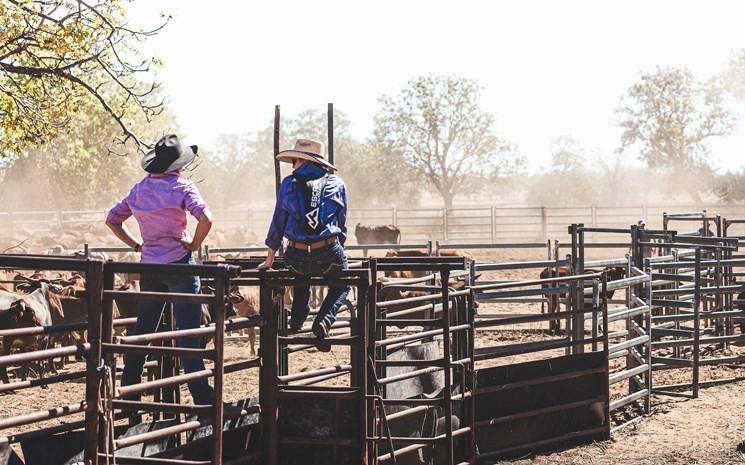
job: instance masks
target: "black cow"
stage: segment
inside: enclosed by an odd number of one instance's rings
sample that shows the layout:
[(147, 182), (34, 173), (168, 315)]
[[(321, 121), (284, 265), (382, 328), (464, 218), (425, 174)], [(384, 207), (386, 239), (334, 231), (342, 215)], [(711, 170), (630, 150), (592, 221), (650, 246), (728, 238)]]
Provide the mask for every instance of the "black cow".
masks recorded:
[[(399, 244), (401, 239), (401, 233), (399, 228), (395, 225), (367, 226), (357, 223), (355, 230), (355, 236), (358, 244)], [(364, 249), (362, 254), (367, 255), (367, 249)]]

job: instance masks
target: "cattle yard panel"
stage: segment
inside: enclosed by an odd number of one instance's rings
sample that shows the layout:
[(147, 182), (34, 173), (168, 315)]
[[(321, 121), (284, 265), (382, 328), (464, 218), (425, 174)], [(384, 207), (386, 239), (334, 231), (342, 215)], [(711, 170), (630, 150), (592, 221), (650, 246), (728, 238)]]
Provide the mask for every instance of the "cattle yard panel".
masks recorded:
[(745, 334), (735, 335), (733, 321), (744, 313), (735, 306), (738, 300), (731, 297), (745, 290), (744, 286), (736, 283), (732, 273), (733, 267), (745, 265), (745, 259), (731, 258), (738, 245), (738, 238), (679, 235), (674, 232), (659, 235), (639, 229), (636, 248), (643, 254), (645, 248), (657, 248), (665, 251), (668, 255), (643, 259), (651, 269), (653, 292), (652, 307), (655, 313), (652, 317), (652, 328), (653, 370), (691, 369), (692, 382), (663, 386), (654, 385), (655, 391), (690, 389), (692, 397), (697, 397), (701, 385), (731, 380), (700, 380), (700, 367), (708, 365), (731, 364), (745, 361), (745, 356), (705, 356), (709, 352), (726, 351), (730, 344), (745, 340)]
[[(371, 259), (371, 272), (413, 272), (419, 275), (412, 278), (393, 278), (379, 284), (371, 302), (375, 306), (368, 314), (368, 334), (372, 341), (368, 346), (371, 375), (368, 379), (368, 429), (368, 464), (394, 463), (402, 457), (415, 453), (428, 456), (438, 464), (474, 463), (475, 447), (472, 424), (475, 409), (471, 393), (473, 385), (473, 306), (471, 290), (450, 290), (450, 274), (466, 271), (467, 265), (463, 257), (402, 257)], [(412, 390), (406, 381), (423, 376), (431, 376), (431, 392), (420, 389)], [(388, 337), (387, 330), (390, 326), (422, 328), (402, 336)], [(421, 426), (415, 438), (402, 424), (426, 424), (430, 417), (430, 427)], [(382, 299), (389, 291), (398, 292), (396, 299)], [(440, 415), (444, 417), (444, 423), (433, 419)], [(415, 292), (414, 297), (403, 292)]]
[[(404, 240), (451, 239), (457, 237), (469, 240), (482, 240), (494, 242), (505, 242), (526, 239), (544, 240), (549, 237), (564, 238), (566, 223), (581, 222), (594, 227), (617, 227), (636, 223), (640, 219), (645, 219), (650, 227), (661, 228), (660, 219), (664, 212), (670, 211), (671, 206), (646, 205), (638, 206), (602, 206), (524, 206), (520, 207), (504, 206), (441, 208), (374, 208), (350, 209), (348, 219), (350, 224), (399, 224)], [(9, 230), (25, 228), (37, 232), (53, 230), (61, 225), (84, 224), (101, 224), (106, 214), (105, 210), (32, 211), (0, 212), (0, 222), (10, 225)], [(259, 237), (265, 235), (273, 210), (265, 208), (214, 210), (216, 223), (220, 227), (245, 227)], [(706, 207), (709, 211), (718, 211), (722, 216), (741, 217), (745, 212), (742, 205), (711, 205)], [(593, 241), (603, 239), (599, 234), (592, 237)], [(689, 207), (679, 206), (683, 211)]]
[(399, 208), (397, 212), (398, 221), (397, 225), (401, 230), (403, 241), (404, 233), (407, 241), (414, 241), (429, 240), (441, 237), (445, 237), (447, 233), (447, 217), (446, 210), (441, 208)]
[[(620, 360), (610, 372), (608, 380), (609, 387), (627, 381), (627, 388), (621, 393), (621, 397), (611, 401), (608, 408), (611, 414), (618, 411), (623, 419), (610, 432), (614, 432), (639, 420), (642, 415), (648, 415), (651, 411), (652, 376), (651, 345), (651, 273), (636, 266), (631, 255), (627, 253), (624, 257), (585, 261), (586, 235), (602, 234), (619, 242), (619, 235), (631, 242), (639, 227), (635, 225), (627, 229), (585, 227), (582, 223), (569, 226), (571, 242), (574, 246), (572, 256), (574, 275), (585, 274), (587, 267), (614, 268), (625, 271), (618, 279), (606, 281), (606, 289), (609, 293), (605, 299), (610, 299), (613, 293), (620, 290), (625, 291), (625, 300), (622, 307), (608, 308), (608, 324), (624, 322), (624, 328), (606, 329), (609, 345), (609, 360)], [(592, 321), (593, 333), (598, 332), (595, 328), (599, 322), (591, 315), (584, 315), (585, 321)], [(592, 289), (583, 289), (584, 300), (574, 300), (584, 306)], [(613, 391), (613, 397), (619, 396)]]
[(487, 207), (468, 208), (449, 209), (445, 210), (447, 230), (446, 238), (456, 238), (463, 241), (474, 241), (487, 242), (496, 240), (495, 222), (492, 213), (494, 209)]
[[(501, 292), (493, 292), (477, 286), (474, 289), (476, 301), (480, 302), (498, 304), (522, 304), (541, 303), (541, 314), (545, 310), (549, 313), (558, 312), (561, 304), (568, 304), (568, 300), (562, 297), (560, 292), (548, 292), (544, 293), (517, 291), (507, 295)], [(528, 269), (541, 270), (540, 273), (552, 278), (559, 276), (559, 268), (568, 268), (571, 263), (569, 258), (561, 259), (549, 257), (553, 253), (548, 246), (547, 255), (547, 260), (516, 262), (486, 263), (474, 263), (474, 273), (497, 272), (511, 272)], [(495, 314), (482, 311), (479, 311), (479, 317), (506, 316), (518, 317), (532, 315), (529, 313), (519, 313), (521, 314), (499, 312)], [(478, 279), (479, 285), (489, 286), (495, 284), (503, 284), (513, 282), (517, 280), (490, 280)], [(559, 320), (548, 319), (549, 325), (548, 332), (558, 332), (562, 329)], [(566, 327), (570, 328), (570, 323), (567, 319)], [(471, 279), (475, 281), (476, 274)]]
[[(378, 308), (378, 295), (372, 286), (377, 273), (397, 267), (426, 274), (434, 265), (464, 267), (461, 257), (396, 257), (357, 261), (347, 277), (361, 280), (367, 272), (368, 286), (359, 281), (356, 321), (338, 321), (333, 330), (349, 328), (349, 335), (332, 334), (338, 343), (351, 346), (350, 363), (304, 373), (290, 373), (289, 355), (314, 345), (312, 339), (283, 333), (287, 312), (279, 306), (274, 289), (297, 282), (295, 277), (277, 269), (263, 273), (253, 270), (262, 258), (228, 261), (244, 268), (237, 284), (263, 286), (261, 311), (268, 324), (261, 329), (263, 366), (261, 386), (262, 425), (264, 429), (265, 457), (278, 457), (291, 449), (322, 452), (324, 446), (339, 439), (335, 452), (341, 458), (344, 450), (386, 463), (392, 455), (378, 452), (396, 449), (399, 455), (445, 441), (447, 457), (474, 453), (478, 441), (481, 460), (566, 442), (578, 436), (602, 438), (610, 434), (610, 412), (635, 403), (641, 412), (649, 413), (651, 385), (650, 368), (692, 368), (694, 394), (702, 383), (698, 372), (701, 365), (740, 362), (740, 357), (705, 358), (701, 352), (705, 344), (714, 348), (741, 341), (743, 336), (733, 334), (731, 322), (745, 313), (734, 308), (738, 300), (731, 297), (745, 288), (737, 284), (734, 268), (745, 265), (745, 259), (734, 254), (741, 238), (679, 236), (675, 231), (586, 227), (580, 223), (569, 228), (570, 242), (487, 244), (487, 248), (517, 247), (546, 249), (546, 261), (471, 264), (470, 285), (477, 272), (530, 268), (548, 268), (550, 278), (518, 282), (480, 281), (461, 295), (437, 285), (437, 276), (442, 284), (457, 271), (443, 269), (420, 280), (388, 283), (401, 290), (421, 292), (422, 302), (407, 302), (443, 315), (441, 325), (448, 324), (447, 338), (439, 326), (434, 333), (395, 335), (390, 343), (375, 344), (388, 338), (384, 328), (403, 323), (409, 326), (425, 324), (409, 315), (394, 321), (390, 314), (360, 311), (360, 305)], [(403, 439), (385, 429), (427, 410), (426, 400), (397, 404), (414, 407), (412, 413), (383, 413), (398, 401), (386, 398), (386, 386), (393, 385), (410, 375), (385, 373), (385, 369), (408, 364), (421, 374), (449, 373), (448, 392), (458, 385), (462, 393), (450, 392), (450, 401), (441, 401), (442, 406), (464, 405), (460, 415), (445, 415), (449, 435)], [(474, 330), (563, 320), (568, 324), (560, 338), (475, 348)], [(360, 431), (359, 437), (307, 437), (285, 434), (289, 416), (283, 416), (312, 397), (316, 406), (302, 411), (333, 411), (338, 420), (331, 428)], [(466, 364), (445, 371), (446, 360), (402, 361), (388, 358), (390, 346), (411, 349), (413, 339), (439, 338), (456, 361), (471, 350), (471, 361), (491, 364), (508, 360), (508, 364), (475, 371)], [(448, 308), (455, 297), (466, 299), (505, 303), (561, 303), (567, 307), (547, 314), (527, 313), (498, 313), (462, 321), (458, 311), (451, 322)], [(491, 397), (491, 390), (519, 392), (517, 387), (556, 386), (567, 380), (578, 383), (559, 388), (584, 395), (549, 405), (522, 405), (519, 411), (493, 410), (498, 405), (517, 405), (510, 397)], [(571, 412), (583, 419), (576, 432), (538, 429), (526, 441), (517, 434), (507, 442), (493, 439), (503, 435), (499, 427), (519, 432), (519, 423), (553, 414), (560, 423), (567, 419), (562, 412)], [(607, 239), (631, 233), (632, 257), (585, 261), (586, 236)], [(582, 274), (586, 267), (623, 266), (627, 277), (611, 282), (601, 273)], [(626, 289), (625, 307), (608, 309), (607, 291)], [(447, 248), (485, 248), (483, 243), (435, 243), (434, 252)], [(611, 403), (610, 387), (628, 380), (628, 393)], [(101, 351), (126, 350), (129, 340), (120, 338), (101, 346)], [(316, 386), (328, 380), (349, 375), (352, 381), (345, 387)], [(118, 296), (107, 283), (114, 279), (104, 272), (105, 301)], [(610, 373), (607, 360), (625, 359), (627, 364)], [(650, 358), (663, 347), (671, 350), (675, 356)], [(622, 248), (626, 241), (599, 243), (606, 248)], [(742, 220), (722, 221), (722, 234)], [(668, 256), (650, 258), (649, 249), (668, 251)], [(177, 353), (166, 349), (149, 348), (154, 352), (172, 357)], [(202, 426), (199, 422), (176, 425), (176, 430)], [(573, 254), (560, 260), (559, 248), (568, 247)], [(523, 361), (548, 352), (550, 363), (545, 360)], [(556, 276), (557, 267), (568, 267), (569, 276)], [(456, 417), (462, 425), (474, 424), (474, 430), (454, 427)], [(667, 314), (650, 316), (650, 304), (655, 310), (665, 309)], [(112, 333), (109, 324), (102, 324), (102, 338)], [(137, 264), (115, 264), (117, 273)], [(173, 428), (146, 437), (174, 435)], [(609, 329), (613, 322), (625, 322), (625, 329)], [(475, 386), (478, 392), (474, 396), (460, 395)], [(654, 386), (665, 391), (687, 386)], [(667, 222), (689, 217), (671, 214)], [(324, 282), (334, 277), (318, 277), (313, 284)], [(132, 407), (116, 399), (116, 408)], [(705, 329), (708, 321), (725, 323)], [(691, 215), (688, 224), (704, 219)], [(353, 335), (358, 333), (367, 342), (361, 343)], [(542, 398), (541, 390), (533, 390), (534, 397)], [(266, 424), (267, 415), (277, 420)], [(694, 348), (682, 357), (685, 347)], [(698, 251), (698, 263), (691, 258)], [(566, 215), (580, 214), (567, 209)]]
[[(86, 361), (86, 371), (65, 373), (42, 379), (9, 383), (1, 386), (3, 393), (35, 387), (51, 385), (74, 379), (83, 379), (95, 373), (100, 357), (100, 340), (96, 336), (100, 328), (100, 296), (102, 292), (101, 276), (104, 262), (97, 260), (85, 260), (55, 257), (48, 258), (0, 255), (0, 268), (19, 270), (45, 270), (74, 272), (83, 274), (87, 280), (86, 291), (84, 299), (87, 304), (87, 321), (73, 324), (54, 324), (50, 326), (24, 325), (16, 329), (0, 330), (0, 334), (4, 341), (4, 350), (8, 354), (0, 356), (0, 366), (4, 371), (8, 366), (24, 363), (49, 361), (54, 364), (51, 358), (70, 355), (83, 356)], [(87, 389), (85, 398), (76, 403), (64, 406), (60, 406), (29, 414), (0, 419), (0, 430), (12, 428), (81, 413), (85, 415), (84, 421), (44, 427), (32, 432), (13, 434), (0, 438), (0, 444), (10, 444), (85, 427), (85, 437), (83, 441), (86, 459), (95, 459), (96, 432), (98, 425), (98, 406), (95, 400), (95, 390)], [(49, 348), (18, 354), (10, 354), (9, 344), (13, 338), (67, 333), (88, 330), (89, 340), (83, 343)], [(46, 289), (46, 283), (41, 283), (41, 289)]]
[(606, 286), (604, 273), (594, 273), (581, 276), (569, 276), (472, 286), (477, 294), (508, 298), (527, 295), (566, 294), (571, 301), (575, 290), (584, 288), (583, 282), (592, 282), (591, 307), (577, 311), (571, 305), (564, 311), (527, 315), (505, 315), (495, 318), (477, 318), (474, 323), (476, 328), (502, 327), (541, 322), (558, 321), (565, 318), (572, 322), (588, 313), (597, 315), (596, 319), (602, 323), (587, 336), (584, 331), (567, 331), (565, 337), (525, 342), (504, 343), (475, 349), (476, 371), (475, 393), (477, 413), (475, 427), (478, 448), (477, 461), (481, 463), (499, 458), (507, 458), (570, 443), (607, 439), (610, 433), (608, 377), (608, 350)]
[[(261, 360), (255, 359), (224, 365), (223, 340), (225, 331), (261, 325), (261, 320), (245, 318), (225, 321), (229, 279), (238, 275), (240, 269), (226, 265), (166, 265), (108, 262), (105, 267), (103, 277), (103, 313), (101, 337), (101, 355), (105, 369), (96, 371), (96, 376), (88, 376), (88, 391), (95, 391), (94, 400), (105, 409), (101, 413), (106, 424), (97, 431), (99, 450), (92, 464), (114, 460), (114, 455), (118, 449), (158, 439), (162, 439), (212, 426), (211, 445), (204, 444), (204, 450), (191, 452), (188, 459), (174, 458), (174, 450), (169, 450), (157, 456), (171, 459), (176, 463), (193, 463), (194, 455), (217, 465), (223, 463), (223, 425), (225, 419), (223, 405), (223, 373), (259, 366)], [(214, 310), (214, 324), (207, 327), (114, 337), (112, 321), (112, 302), (123, 300), (149, 300), (163, 303), (161, 316), (165, 314), (168, 303), (193, 303), (211, 306)], [(206, 359), (214, 362), (214, 367), (191, 373), (179, 374), (175, 360), (165, 364), (171, 367), (170, 372), (161, 371), (161, 378), (115, 389), (116, 355), (137, 352), (173, 359), (179, 356)], [(114, 290), (113, 286), (115, 273), (158, 274), (197, 276), (202, 279), (210, 279), (214, 290), (212, 294), (180, 294), (168, 292), (135, 292)], [(111, 434), (112, 419), (117, 409), (139, 415), (153, 412), (156, 419), (160, 414), (177, 414), (173, 425), (157, 430), (116, 438)], [(191, 381), (213, 378), (214, 396), (213, 405), (189, 405), (181, 402), (177, 393), (178, 386)], [(171, 341), (187, 337), (213, 337), (214, 349), (187, 348), (165, 344), (159, 348), (148, 344), (159, 341)], [(155, 389), (161, 391), (161, 401), (150, 402), (123, 400), (128, 396), (135, 395)], [(239, 417), (258, 412), (256, 408), (241, 408)], [(180, 415), (188, 416), (182, 423)]]
[[(253, 257), (240, 259), (228, 259), (229, 263), (239, 265), (242, 269), (240, 277), (231, 281), (233, 286), (261, 286), (261, 308), (267, 322), (261, 331), (261, 398), (264, 451), (264, 464), (322, 463), (359, 463), (365, 455), (366, 420), (366, 320), (370, 273), (365, 262), (362, 268), (342, 271), (323, 276), (301, 277), (285, 269), (282, 256), (275, 260), (275, 269), (259, 271), (255, 268), (264, 258)], [(286, 311), (283, 307), (281, 297), (286, 287), (306, 283), (311, 286), (343, 285), (356, 288), (358, 299), (357, 305), (348, 309), (351, 317), (345, 321), (338, 320), (331, 328), (330, 337), (325, 340), (331, 346), (349, 347), (350, 355), (349, 363), (303, 371), (291, 371), (292, 354), (315, 347), (318, 339), (307, 336), (311, 328), (303, 327), (299, 332), (289, 332)], [(350, 381), (344, 386), (318, 385), (347, 375)], [(307, 422), (310, 417), (317, 423)]]

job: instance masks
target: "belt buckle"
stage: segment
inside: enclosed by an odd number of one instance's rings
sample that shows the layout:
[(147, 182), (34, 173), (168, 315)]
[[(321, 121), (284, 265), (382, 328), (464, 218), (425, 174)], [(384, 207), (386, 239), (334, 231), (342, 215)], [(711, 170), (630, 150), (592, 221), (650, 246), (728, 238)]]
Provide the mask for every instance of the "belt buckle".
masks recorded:
[(312, 250), (312, 246), (311, 243), (308, 243), (306, 244), (307, 248), (307, 253), (309, 253), (310, 254)]

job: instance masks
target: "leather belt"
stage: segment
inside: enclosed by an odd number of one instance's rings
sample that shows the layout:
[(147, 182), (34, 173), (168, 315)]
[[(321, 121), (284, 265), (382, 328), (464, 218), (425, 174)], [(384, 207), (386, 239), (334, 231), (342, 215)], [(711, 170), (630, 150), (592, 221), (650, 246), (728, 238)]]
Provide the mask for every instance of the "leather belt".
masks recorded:
[(338, 240), (337, 236), (332, 236), (325, 239), (310, 243), (305, 243), (293, 241), (288, 241), (288, 246), (301, 250), (304, 250), (308, 252), (322, 248), (332, 244), (336, 243)]

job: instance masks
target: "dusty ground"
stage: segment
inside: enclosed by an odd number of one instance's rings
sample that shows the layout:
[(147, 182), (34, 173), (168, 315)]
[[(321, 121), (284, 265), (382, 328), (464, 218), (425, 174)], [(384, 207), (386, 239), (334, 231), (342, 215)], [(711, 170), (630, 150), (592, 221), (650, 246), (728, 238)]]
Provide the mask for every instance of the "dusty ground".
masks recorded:
[[(655, 395), (653, 401), (653, 414), (634, 425), (615, 434), (613, 440), (560, 452), (516, 460), (518, 464), (723, 464), (745, 463), (745, 457), (735, 449), (745, 438), (745, 381), (703, 388), (698, 399), (676, 396)], [(56, 384), (48, 389), (33, 389), (19, 392), (14, 395), (0, 395), (0, 418), (78, 402), (84, 398), (84, 382)], [(326, 354), (311, 349), (292, 354), (290, 360), (291, 372), (307, 370), (348, 363), (349, 350), (339, 349)], [(226, 399), (233, 400), (258, 394), (258, 369), (225, 375)], [(530, 327), (528, 331), (521, 331), (515, 326), (501, 331), (481, 332), (477, 338), (477, 347), (547, 337), (536, 327)], [(483, 258), (499, 261), (545, 259), (545, 251), (519, 251), (499, 252)], [(745, 376), (745, 367), (735, 366), (702, 369), (701, 379), (715, 379)], [(234, 340), (225, 345), (226, 364), (250, 358), (247, 341)], [(689, 370), (672, 370), (663, 372), (655, 372), (655, 384), (689, 382), (691, 374)], [(479, 309), (484, 312), (526, 313), (540, 311), (537, 305), (522, 304), (509, 306), (486, 305)], [(487, 275), (482, 279), (514, 279), (536, 277), (537, 271), (526, 270), (521, 272), (494, 273)], [(4, 430), (1, 434), (6, 435), (37, 428), (39, 425)], [(323, 383), (331, 385), (349, 384), (348, 376), (343, 376)], [(614, 385), (613, 396), (617, 398), (623, 394), (626, 385)], [(65, 371), (83, 368), (81, 362), (66, 366)], [(732, 354), (745, 352), (742, 347), (730, 347)], [(63, 421), (72, 421), (82, 418), (77, 416), (64, 417)], [(621, 360), (613, 360), (612, 369), (619, 366)], [(188, 398), (188, 390), (183, 388), (183, 397)], [(555, 351), (544, 354), (560, 354)], [(57, 424), (57, 420), (46, 424)]]
[(671, 464), (690, 465), (694, 464), (709, 465), (724, 465), (745, 463), (745, 455), (737, 451), (738, 444), (745, 439), (745, 396), (743, 392), (744, 382), (703, 389), (698, 399), (664, 396), (653, 396), (653, 415), (626, 430), (616, 434), (612, 440), (545, 455), (540, 455), (513, 462), (522, 465), (564, 464), (601, 465), (611, 464), (648, 465)]

